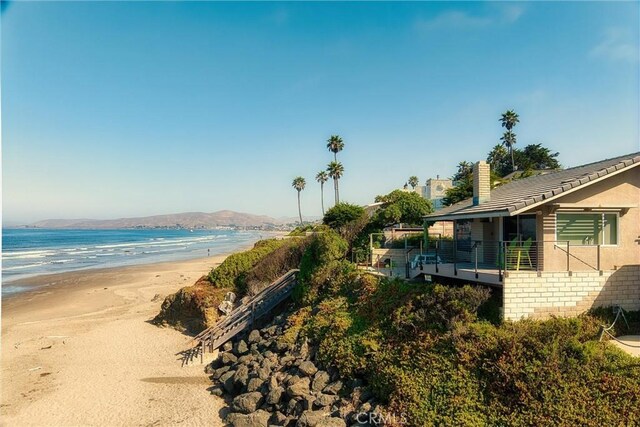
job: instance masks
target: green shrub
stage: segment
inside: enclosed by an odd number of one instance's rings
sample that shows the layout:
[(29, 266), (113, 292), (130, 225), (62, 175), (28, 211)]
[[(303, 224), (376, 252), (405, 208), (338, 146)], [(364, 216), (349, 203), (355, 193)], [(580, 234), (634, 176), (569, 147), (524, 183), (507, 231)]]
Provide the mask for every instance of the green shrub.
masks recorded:
[(292, 238), (288, 239), (280, 246), (275, 249), (256, 263), (251, 269), (244, 273), (239, 274), (236, 280), (236, 285), (238, 292), (255, 295), (265, 287), (290, 270), (298, 268), (303, 255), (311, 239), (309, 236), (305, 238)]
[(221, 265), (209, 272), (209, 280), (215, 287), (222, 288), (233, 288), (236, 286), (243, 288), (242, 278), (250, 269), (266, 256), (285, 243), (285, 240), (267, 239), (269, 240), (262, 240), (257, 242), (252, 249), (246, 251), (233, 254), (226, 258)]
[(294, 292), (294, 299), (300, 302), (311, 285), (311, 280), (312, 276), (317, 269), (331, 262), (344, 259), (348, 249), (348, 243), (343, 239), (333, 230), (326, 230), (311, 237), (311, 239), (302, 257), (298, 278), (299, 284)]
[(361, 206), (351, 204), (342, 202), (335, 205), (326, 212), (323, 219), (323, 223), (334, 230), (338, 231), (350, 222), (357, 220), (364, 216), (365, 212)]
[[(360, 376), (366, 378), (377, 398), (386, 403), (386, 411), (400, 417), (406, 425), (517, 426), (542, 425), (637, 425), (640, 421), (640, 364), (619, 350), (597, 340), (600, 325), (610, 322), (611, 318), (588, 314), (578, 318), (498, 323), (494, 317), (496, 299), (489, 299), (488, 289), (468, 286), (453, 287), (410, 284), (398, 279), (380, 279), (357, 270), (344, 261), (328, 255), (326, 248), (335, 238), (325, 236), (325, 241), (304, 254), (323, 261), (307, 267), (306, 294), (296, 324), (296, 333), (309, 337), (318, 347), (317, 357), (325, 365), (334, 366), (346, 377)], [(493, 324), (477, 317), (480, 310), (490, 311)], [(629, 313), (629, 317), (635, 320), (637, 314)]]

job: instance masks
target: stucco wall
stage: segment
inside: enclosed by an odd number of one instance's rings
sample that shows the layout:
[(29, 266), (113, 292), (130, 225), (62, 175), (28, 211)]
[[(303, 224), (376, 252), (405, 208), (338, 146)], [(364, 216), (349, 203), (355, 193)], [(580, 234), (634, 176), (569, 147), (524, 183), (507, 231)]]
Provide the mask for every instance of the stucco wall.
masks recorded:
[(552, 315), (561, 316), (575, 316), (593, 307), (619, 305), (628, 310), (640, 310), (640, 265), (627, 265), (616, 270), (600, 271), (566, 272), (508, 272), (504, 279), (503, 295), (504, 299), (504, 318), (510, 320), (518, 320), (522, 318), (546, 318)]
[[(620, 212), (618, 246), (600, 246), (600, 270), (612, 270), (624, 265), (635, 264), (640, 264), (640, 208), (637, 207), (640, 202), (640, 167), (636, 167), (555, 200), (551, 204), (570, 204), (578, 208), (618, 207), (622, 206), (635, 205), (627, 210)], [(544, 206), (541, 210), (542, 215), (538, 217), (539, 223), (539, 230), (542, 229), (544, 242), (544, 271), (567, 271), (567, 260), (566, 251), (561, 243), (555, 244), (556, 236), (556, 213), (552, 206)], [(569, 270), (576, 271), (596, 269), (598, 262), (598, 251), (597, 246), (580, 246), (570, 245)]]

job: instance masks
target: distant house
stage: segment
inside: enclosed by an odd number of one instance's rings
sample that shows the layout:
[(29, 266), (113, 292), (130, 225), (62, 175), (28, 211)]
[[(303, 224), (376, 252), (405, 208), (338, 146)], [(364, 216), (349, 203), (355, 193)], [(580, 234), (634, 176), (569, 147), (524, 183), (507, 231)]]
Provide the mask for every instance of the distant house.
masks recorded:
[(440, 241), (435, 249), (437, 263), (421, 266), (421, 272), (432, 275), (434, 279), (457, 279), (492, 285), (502, 290), (505, 319), (519, 319), (527, 317), (544, 318), (550, 315), (573, 316), (596, 306), (618, 305), (626, 309), (640, 310), (640, 152), (589, 164), (521, 179), (490, 189), (490, 166), (484, 162), (475, 163), (473, 171), (473, 197), (425, 216), (426, 221), (448, 221), (453, 224), (454, 238)]
[(453, 183), (451, 179), (441, 179), (438, 177), (435, 179), (431, 178), (426, 181), (426, 185), (422, 189), (422, 194), (424, 198), (431, 201), (434, 209), (436, 212), (444, 207), (443, 200), (446, 194), (447, 190), (453, 187)]

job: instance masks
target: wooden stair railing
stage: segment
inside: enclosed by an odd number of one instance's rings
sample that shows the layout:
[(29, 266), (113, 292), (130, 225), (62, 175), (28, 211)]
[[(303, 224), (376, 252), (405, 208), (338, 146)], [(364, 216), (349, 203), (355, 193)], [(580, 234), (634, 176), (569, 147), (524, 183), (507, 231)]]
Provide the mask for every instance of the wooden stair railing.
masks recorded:
[(253, 326), (254, 322), (270, 312), (277, 305), (290, 296), (297, 283), (297, 274), (299, 270), (291, 270), (269, 285), (245, 303), (237, 307), (228, 315), (209, 328), (201, 332), (192, 339), (193, 347), (179, 353), (182, 359), (182, 366), (192, 361), (199, 355), (202, 363), (204, 359), (204, 354), (207, 348), (211, 353), (238, 334)]

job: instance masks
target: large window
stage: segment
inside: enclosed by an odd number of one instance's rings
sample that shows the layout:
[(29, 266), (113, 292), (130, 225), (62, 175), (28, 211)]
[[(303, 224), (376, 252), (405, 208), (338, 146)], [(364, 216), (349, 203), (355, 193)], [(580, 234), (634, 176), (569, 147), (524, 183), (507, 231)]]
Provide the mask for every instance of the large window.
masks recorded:
[(558, 213), (556, 217), (557, 237), (557, 241), (568, 241), (572, 244), (581, 245), (617, 245), (618, 235), (618, 215), (614, 213)]

